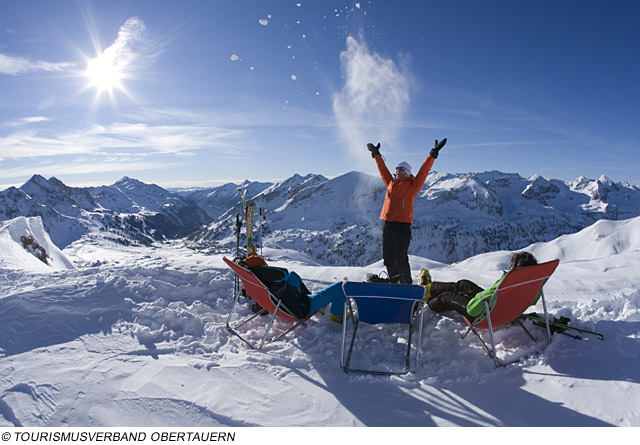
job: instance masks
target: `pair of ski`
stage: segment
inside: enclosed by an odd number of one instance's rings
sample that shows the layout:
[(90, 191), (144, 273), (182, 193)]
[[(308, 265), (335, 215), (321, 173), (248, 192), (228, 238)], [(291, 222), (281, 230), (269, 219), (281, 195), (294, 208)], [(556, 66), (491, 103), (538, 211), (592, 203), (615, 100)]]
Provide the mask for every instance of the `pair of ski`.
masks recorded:
[[(560, 317), (558, 318), (554, 317), (554, 319), (549, 321), (549, 325), (551, 333), (559, 333), (577, 339), (582, 339), (582, 335), (592, 335), (603, 341), (604, 339), (604, 335), (600, 333), (568, 325), (570, 319), (566, 317)], [(544, 317), (540, 316), (536, 313), (531, 313), (529, 314), (524, 314), (519, 317), (519, 320), (531, 320), (535, 325), (545, 328), (546, 324)], [(571, 332), (575, 332), (575, 334), (569, 333)]]
[[(255, 203), (251, 203), (247, 204), (246, 199), (246, 190), (238, 189), (238, 191), (241, 195), (244, 214), (244, 218), (246, 221), (247, 256), (253, 255), (257, 255), (257, 247), (254, 241), (254, 229), (255, 211), (256, 207)], [(240, 234), (242, 226), (242, 218), (238, 213), (236, 216), (236, 233), (237, 237), (236, 256), (240, 256)], [(259, 214), (261, 218), (266, 220), (266, 213), (264, 207), (259, 207)], [(261, 256), (262, 254), (262, 219), (259, 227)]]
[[(236, 258), (245, 258), (240, 249), (240, 236), (243, 223), (243, 218), (246, 222), (246, 257), (257, 254), (257, 247), (254, 242), (253, 232), (255, 211), (255, 203), (249, 203), (247, 206), (246, 197), (246, 190), (237, 189), (242, 199), (242, 205), (243, 215), (236, 214)], [(237, 273), (234, 278), (234, 295), (239, 295), (241, 292), (246, 298), (246, 292), (241, 287)], [(260, 254), (262, 257), (262, 220), (260, 220)], [(266, 213), (263, 207), (259, 207), (259, 213), (262, 219), (266, 219)]]

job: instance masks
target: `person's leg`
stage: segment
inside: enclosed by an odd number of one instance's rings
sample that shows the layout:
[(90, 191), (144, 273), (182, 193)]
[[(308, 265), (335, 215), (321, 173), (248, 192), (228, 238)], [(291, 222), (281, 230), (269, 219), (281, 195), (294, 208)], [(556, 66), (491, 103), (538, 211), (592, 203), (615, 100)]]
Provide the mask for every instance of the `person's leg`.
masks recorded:
[(456, 292), (467, 296), (471, 299), (478, 293), (483, 291), (483, 289), (473, 282), (469, 280), (464, 279), (456, 282), (455, 287)]
[(411, 272), (408, 255), (408, 251), (411, 239), (411, 226), (407, 223), (398, 223), (396, 231), (395, 243), (396, 245), (395, 259), (398, 272), (401, 278), (401, 283), (406, 284), (412, 284)]
[(432, 297), (427, 303), (430, 309), (435, 312), (440, 313), (452, 310), (457, 312), (466, 317), (469, 318), (466, 308), (469, 300), (466, 296), (455, 292), (441, 292), (437, 297)]
[(384, 264), (387, 270), (387, 273), (390, 279), (393, 277), (398, 275), (398, 271), (395, 258), (396, 258), (395, 252), (396, 248), (395, 243), (392, 223), (383, 220), (382, 239), (382, 251)]
[(449, 304), (451, 292), (442, 292), (435, 296), (434, 296), (428, 300), (427, 304), (431, 310), (437, 313), (440, 313), (452, 310), (451, 306)]
[(438, 298), (442, 293), (449, 292), (455, 292), (456, 288), (456, 282), (443, 282), (433, 281), (431, 284), (431, 294), (432, 298)]
[(316, 292), (309, 294), (308, 297), (310, 301), (310, 314), (314, 313), (326, 306), (331, 305), (330, 313), (337, 316), (342, 316), (344, 307), (345, 298), (342, 286), (342, 282), (336, 282)]

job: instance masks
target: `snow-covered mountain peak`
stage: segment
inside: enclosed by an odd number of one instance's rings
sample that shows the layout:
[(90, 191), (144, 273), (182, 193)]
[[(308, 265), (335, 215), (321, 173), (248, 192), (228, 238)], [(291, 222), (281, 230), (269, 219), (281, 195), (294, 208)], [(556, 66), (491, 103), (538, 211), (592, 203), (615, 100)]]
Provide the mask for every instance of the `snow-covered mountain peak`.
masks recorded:
[(148, 184), (136, 179), (130, 178), (125, 176), (111, 186), (129, 199), (133, 203), (133, 207), (137, 209), (137, 213), (152, 212), (160, 212), (168, 205), (176, 203), (182, 199), (176, 194), (170, 192), (155, 184)]
[(583, 175), (582, 175), (572, 181), (570, 181), (567, 183), (571, 190), (578, 191), (584, 189), (590, 182), (590, 180)]
[(56, 193), (59, 191), (58, 187), (39, 174), (35, 174), (20, 187), (20, 189), (31, 195), (42, 193)]
[(604, 174), (600, 176), (597, 181), (608, 186), (613, 187), (615, 186), (615, 183), (605, 175)]
[[(90, 194), (86, 189), (69, 187), (57, 178), (53, 177), (46, 179), (40, 175), (33, 175), (20, 189), (24, 192), (35, 202), (53, 209), (59, 213), (73, 217), (77, 217), (81, 215), (82, 211), (93, 211), (99, 206)], [(40, 213), (36, 212), (24, 216), (32, 216)]]
[(129, 193), (142, 193), (146, 194), (153, 193), (164, 196), (172, 194), (166, 190), (155, 184), (148, 184), (136, 179), (125, 176), (118, 181), (112, 185), (120, 190), (125, 190)]
[(302, 188), (311, 186), (320, 183), (328, 181), (324, 176), (320, 175), (309, 174), (304, 177), (298, 174), (294, 174), (292, 177), (276, 183), (261, 193), (265, 195), (276, 192), (280, 194), (285, 193), (291, 193)]
[(49, 182), (46, 178), (39, 174), (34, 174), (23, 185), (23, 187), (28, 187), (29, 185), (33, 185), (46, 187), (49, 183)]

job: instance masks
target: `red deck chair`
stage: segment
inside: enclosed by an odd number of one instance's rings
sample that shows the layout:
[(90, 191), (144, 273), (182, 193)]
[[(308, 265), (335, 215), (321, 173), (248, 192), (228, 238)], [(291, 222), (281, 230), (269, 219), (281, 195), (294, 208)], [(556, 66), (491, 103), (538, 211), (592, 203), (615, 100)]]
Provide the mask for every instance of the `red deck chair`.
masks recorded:
[[(497, 358), (494, 337), (494, 329), (515, 321), (522, 327), (532, 340), (536, 340), (518, 319), (526, 311), (540, 292), (544, 310), (544, 316), (549, 343), (551, 342), (551, 335), (546, 304), (542, 287), (553, 273), (559, 264), (559, 259), (551, 261), (531, 266), (523, 267), (509, 271), (504, 277), (493, 296), (489, 300), (484, 302), (484, 310), (472, 323), (465, 319), (469, 327), (461, 337), (465, 338), (469, 332), (473, 332), (483, 345), (485, 349), (497, 366), (503, 366), (512, 362), (504, 363)], [(490, 349), (480, 336), (477, 329), (488, 329), (490, 337), (491, 347)]]
[[(223, 261), (237, 274), (247, 294), (250, 298), (261, 306), (263, 310), (244, 319), (237, 321), (233, 325), (231, 320), (236, 310), (240, 295), (236, 288), (232, 309), (227, 317), (226, 328), (253, 349), (262, 350), (276, 317), (294, 322), (293, 326), (284, 332), (269, 340), (269, 343), (279, 339), (300, 325), (305, 323), (313, 314), (309, 315), (304, 321), (297, 317), (285, 306), (283, 302), (273, 295), (265, 285), (249, 270), (237, 264), (223, 256)], [(257, 347), (239, 333), (238, 328), (246, 324), (265, 313), (270, 313), (269, 321), (261, 340)]]

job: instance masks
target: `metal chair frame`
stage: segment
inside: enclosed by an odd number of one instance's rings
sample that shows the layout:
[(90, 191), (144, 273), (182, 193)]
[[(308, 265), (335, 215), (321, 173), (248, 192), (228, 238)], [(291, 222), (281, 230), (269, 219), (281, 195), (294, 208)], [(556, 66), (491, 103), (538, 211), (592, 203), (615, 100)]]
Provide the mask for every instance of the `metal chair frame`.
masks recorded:
[[(418, 369), (421, 347), (424, 308), (423, 299), (424, 289), (420, 286), (372, 283), (352, 283), (355, 284), (372, 284), (372, 289), (378, 291), (385, 286), (392, 286), (395, 291), (400, 286), (406, 286), (420, 289), (419, 297), (408, 296), (404, 297), (392, 297), (381, 295), (349, 295), (348, 289), (349, 284), (346, 280), (343, 285), (346, 301), (344, 306), (340, 363), (341, 367), (345, 373), (353, 373), (391, 376), (392, 375), (404, 375), (410, 372), (416, 373)], [(378, 321), (371, 323), (360, 319), (358, 308), (358, 300), (377, 299), (390, 301), (395, 300), (400, 304), (413, 301), (410, 314), (404, 314), (404, 318), (410, 322), (399, 322), (408, 325), (407, 346), (404, 369), (396, 371), (381, 371), (369, 369), (352, 368), (350, 365), (356, 336), (360, 322), (369, 324), (390, 323), (400, 323), (396, 321)], [(412, 339), (417, 326), (417, 343), (415, 347), (413, 366), (411, 364)], [(348, 348), (346, 347), (347, 335), (347, 326), (351, 322), (353, 330)], [(388, 319), (393, 320), (393, 317), (400, 315), (389, 313)]]

